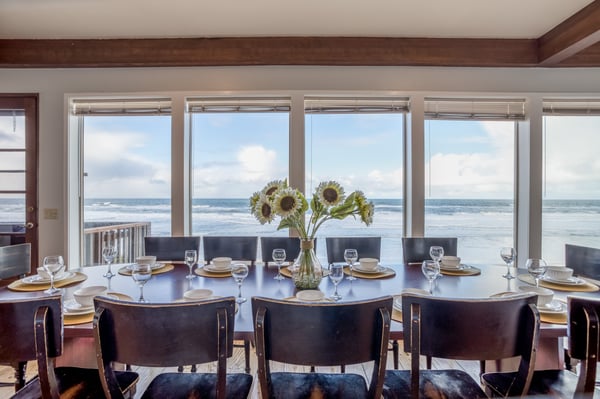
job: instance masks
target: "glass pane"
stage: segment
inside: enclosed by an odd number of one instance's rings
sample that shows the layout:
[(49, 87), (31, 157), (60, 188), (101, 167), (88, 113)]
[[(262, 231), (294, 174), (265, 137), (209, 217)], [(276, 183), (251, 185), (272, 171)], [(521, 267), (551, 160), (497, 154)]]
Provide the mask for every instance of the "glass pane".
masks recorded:
[(425, 199), (425, 236), (437, 236), (458, 237), (458, 254), (465, 262), (488, 263), (501, 263), (499, 252), (502, 246), (513, 246), (514, 194), (514, 145), (515, 127), (514, 122), (493, 121), (455, 121), (427, 120), (426, 124), (425, 139)]
[(11, 244), (11, 236), (1, 234), (3, 233), (24, 232), (25, 216), (25, 194), (0, 194), (0, 246), (9, 245)]
[(397, 262), (401, 249), (401, 242), (403, 221), (402, 208), (402, 182), (404, 114), (368, 114), (307, 114), (306, 119), (306, 192), (310, 198), (320, 182), (334, 180), (342, 185), (347, 194), (360, 189), (375, 206), (373, 225), (368, 227), (351, 217), (341, 220), (330, 220), (318, 230), (317, 256), (322, 260), (327, 260), (324, 236), (382, 236), (381, 261), (389, 263)]
[(600, 235), (600, 164), (598, 150), (600, 143), (600, 116), (544, 116), (544, 196), (542, 213), (542, 255), (549, 263), (564, 265), (564, 244), (571, 244), (598, 248)]
[(0, 111), (0, 149), (25, 149), (25, 116), (10, 116), (2, 115), (5, 113)]
[[(171, 235), (171, 116), (85, 116), (84, 123), (84, 209), (85, 242), (91, 234), (100, 234), (99, 230), (111, 230), (116, 225), (129, 225), (122, 231), (134, 242), (140, 242), (131, 234)], [(84, 259), (98, 259), (88, 257), (84, 253)]]
[(192, 115), (193, 176), (192, 195), (192, 231), (194, 235), (273, 235), (276, 231), (276, 225), (261, 225), (251, 214), (249, 208), (249, 199), (253, 193), (262, 189), (268, 181), (288, 178), (289, 150), (289, 113), (200, 113)]
[(25, 191), (26, 176), (24, 172), (0, 172), (0, 179), (2, 182), (0, 190), (11, 191)]
[(25, 156), (25, 151), (14, 152), (2, 152), (0, 158), (0, 171), (25, 171), (26, 167)]

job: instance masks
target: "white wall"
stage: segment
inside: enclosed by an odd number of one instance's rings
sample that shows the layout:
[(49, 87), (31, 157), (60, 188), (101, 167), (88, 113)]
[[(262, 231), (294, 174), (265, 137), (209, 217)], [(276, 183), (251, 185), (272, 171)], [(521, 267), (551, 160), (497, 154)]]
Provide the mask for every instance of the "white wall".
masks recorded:
[(0, 69), (0, 93), (40, 93), (39, 144), (40, 149), (39, 170), (39, 208), (59, 208), (59, 220), (40, 220), (40, 256), (50, 253), (67, 253), (65, 212), (67, 180), (66, 159), (67, 137), (65, 99), (72, 95), (91, 94), (159, 93), (166, 95), (186, 93), (200, 94), (210, 92), (269, 92), (314, 94), (339, 91), (362, 92), (383, 91), (387, 94), (412, 95), (442, 95), (448, 93), (459, 95), (474, 95), (534, 97), (541, 96), (600, 96), (600, 69), (586, 68), (558, 69), (521, 69), (382, 67), (225, 67), (221, 68), (49, 69)]

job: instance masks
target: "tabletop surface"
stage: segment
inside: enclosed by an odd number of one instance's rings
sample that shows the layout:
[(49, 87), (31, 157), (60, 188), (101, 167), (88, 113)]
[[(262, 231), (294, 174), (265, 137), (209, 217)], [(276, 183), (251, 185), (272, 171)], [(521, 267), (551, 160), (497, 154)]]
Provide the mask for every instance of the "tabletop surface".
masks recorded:
[[(212, 290), (214, 296), (237, 296), (238, 292), (237, 286), (232, 277), (209, 277), (197, 276), (191, 280), (185, 278), (189, 271), (187, 265), (174, 263), (174, 269), (167, 272), (153, 275), (144, 288), (144, 296), (148, 302), (169, 302), (182, 299), (185, 291), (198, 288), (206, 288)], [(507, 280), (501, 276), (507, 271), (505, 265), (476, 265), (481, 271), (480, 275), (460, 276), (451, 276), (445, 275), (435, 281), (433, 295), (446, 297), (467, 298), (483, 298), (500, 292), (517, 291), (519, 286), (527, 284), (519, 279)], [(410, 288), (429, 289), (429, 284), (418, 265), (400, 265), (386, 265), (395, 271), (395, 276), (381, 279), (359, 279), (352, 281), (345, 279), (339, 284), (338, 291), (342, 296), (342, 301), (362, 300), (387, 295), (399, 295), (403, 289)], [(242, 294), (249, 300), (240, 306), (235, 319), (236, 338), (252, 337), (253, 329), (250, 299), (253, 295), (281, 299), (294, 297), (297, 291), (289, 278), (279, 281), (272, 278), (278, 273), (275, 265), (267, 267), (259, 264), (250, 267), (250, 272), (242, 287)], [(83, 282), (64, 288), (64, 300), (72, 298), (75, 290), (84, 286), (97, 285), (108, 285), (109, 291), (128, 295), (137, 301), (140, 291), (130, 276), (118, 274), (110, 280), (101, 276), (106, 270), (106, 266), (94, 266), (76, 270), (86, 274), (88, 278)], [(45, 295), (42, 291), (28, 292), (17, 292), (2, 286), (0, 290), (0, 300)], [(65, 326), (65, 337), (74, 336), (91, 336), (91, 323), (70, 326)], [(566, 336), (566, 325), (542, 323), (542, 335)], [(565, 299), (568, 295), (589, 296), (599, 297), (599, 292), (583, 292), (555, 291), (555, 299)], [(321, 281), (319, 288), (328, 297), (333, 293), (334, 287), (329, 279), (325, 278)], [(402, 338), (402, 325), (398, 322), (392, 322), (392, 338)], [(125, 265), (112, 265), (114, 273)], [(525, 270), (516, 270), (512, 273), (526, 274)]]

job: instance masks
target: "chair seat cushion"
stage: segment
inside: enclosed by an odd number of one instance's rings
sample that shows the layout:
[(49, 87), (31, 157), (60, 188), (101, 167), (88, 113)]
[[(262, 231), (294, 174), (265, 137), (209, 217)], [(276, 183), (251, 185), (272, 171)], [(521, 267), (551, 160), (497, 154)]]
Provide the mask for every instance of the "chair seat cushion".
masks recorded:
[[(142, 399), (183, 399), (192, 398), (196, 399), (207, 398), (216, 398), (216, 393), (217, 375), (209, 373), (163, 373), (154, 378), (142, 396)], [(252, 376), (248, 374), (239, 373), (237, 374), (228, 374), (226, 378), (226, 398), (247, 398), (252, 385)]]
[[(569, 398), (573, 397), (578, 380), (577, 375), (572, 372), (564, 370), (542, 370), (534, 372), (531, 386), (527, 395), (540, 395), (561, 398)], [(486, 373), (482, 375), (482, 380), (489, 395), (493, 397), (502, 396), (515, 396), (521, 394), (518, 392), (508, 392), (516, 376), (516, 372), (508, 372), (504, 373), (498, 372), (493, 373)]]
[(273, 398), (298, 399), (308, 398), (331, 399), (337, 398), (350, 399), (358, 399), (367, 398), (367, 387), (366, 382), (362, 376), (355, 374), (337, 374), (315, 373), (272, 373), (271, 378), (273, 393)]
[[(61, 398), (79, 398), (83, 399), (104, 397), (104, 395), (97, 369), (91, 369), (71, 367), (60, 367), (55, 369), (55, 374), (57, 378), (61, 394)], [(115, 373), (122, 392), (127, 393), (131, 390), (135, 391), (135, 387), (139, 378), (138, 372), (121, 371)]]
[[(478, 383), (467, 373), (459, 370), (420, 370), (420, 398), (436, 398), (457, 399), (468, 398), (472, 399), (477, 398), (487, 398), (487, 396)], [(387, 399), (394, 399), (407, 398), (411, 397), (410, 384), (410, 371), (388, 370), (386, 372), (383, 390), (383, 396)]]

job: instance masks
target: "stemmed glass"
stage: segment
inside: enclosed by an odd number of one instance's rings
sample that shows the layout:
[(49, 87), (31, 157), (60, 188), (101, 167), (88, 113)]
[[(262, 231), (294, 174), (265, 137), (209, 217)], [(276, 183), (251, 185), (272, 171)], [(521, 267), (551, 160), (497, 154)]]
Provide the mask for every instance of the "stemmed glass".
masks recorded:
[(111, 278), (116, 275), (111, 271), (111, 265), (117, 255), (118, 251), (117, 246), (115, 241), (105, 241), (102, 250), (102, 256), (105, 262), (108, 265), (106, 273), (105, 272), (102, 277)]
[(337, 292), (338, 284), (344, 279), (343, 265), (339, 264), (333, 264), (330, 270), (329, 277), (333, 283), (335, 287), (334, 294), (330, 297), (335, 301), (341, 300), (342, 296)]
[(356, 249), (345, 249), (344, 254), (344, 258), (348, 265), (349, 265), (350, 275), (347, 279), (351, 281), (356, 279), (353, 275), (353, 265), (358, 259), (358, 254)]
[(425, 260), (422, 264), (422, 271), (425, 276), (429, 282), (429, 290), (430, 294), (433, 294), (433, 282), (440, 272), (440, 268), (439, 263), (432, 260)]
[(281, 267), (282, 263), (286, 260), (286, 253), (285, 249), (277, 248), (272, 250), (272, 258), (278, 267), (278, 274), (273, 278), (276, 280), (283, 280), (284, 278), (281, 274)]
[(147, 302), (143, 295), (143, 289), (146, 282), (150, 279), (152, 275), (151, 268), (151, 264), (139, 263), (134, 263), (132, 266), (131, 275), (133, 279), (140, 288), (140, 296), (137, 302)]
[(242, 297), (242, 293), (241, 289), (244, 279), (248, 276), (249, 270), (247, 265), (240, 263), (232, 265), (231, 273), (236, 282), (238, 286), (238, 296), (236, 302), (239, 304), (246, 302), (247, 299), (244, 297)]
[(189, 268), (189, 273), (186, 277), (187, 279), (191, 279), (195, 278), (195, 276), (192, 272), (193, 267), (197, 262), (197, 251), (195, 250), (185, 250), (184, 257), (185, 262), (188, 266)]
[(61, 292), (61, 290), (55, 287), (54, 284), (55, 275), (64, 267), (63, 257), (59, 255), (54, 255), (50, 256), (46, 256), (43, 260), (43, 268), (50, 276), (50, 287), (43, 292), (50, 294)]
[(503, 247), (500, 252), (500, 255), (503, 260), (507, 265), (507, 271), (506, 275), (501, 276), (509, 280), (514, 278), (516, 277), (511, 274), (511, 265), (514, 261), (516, 258), (516, 251), (511, 247)]
[(542, 276), (546, 273), (547, 267), (547, 262), (543, 259), (527, 259), (526, 263), (526, 267), (529, 273), (534, 279), (537, 287), (539, 287), (539, 281)]
[(431, 259), (439, 265), (444, 255), (444, 248), (441, 246), (431, 246), (429, 252)]

